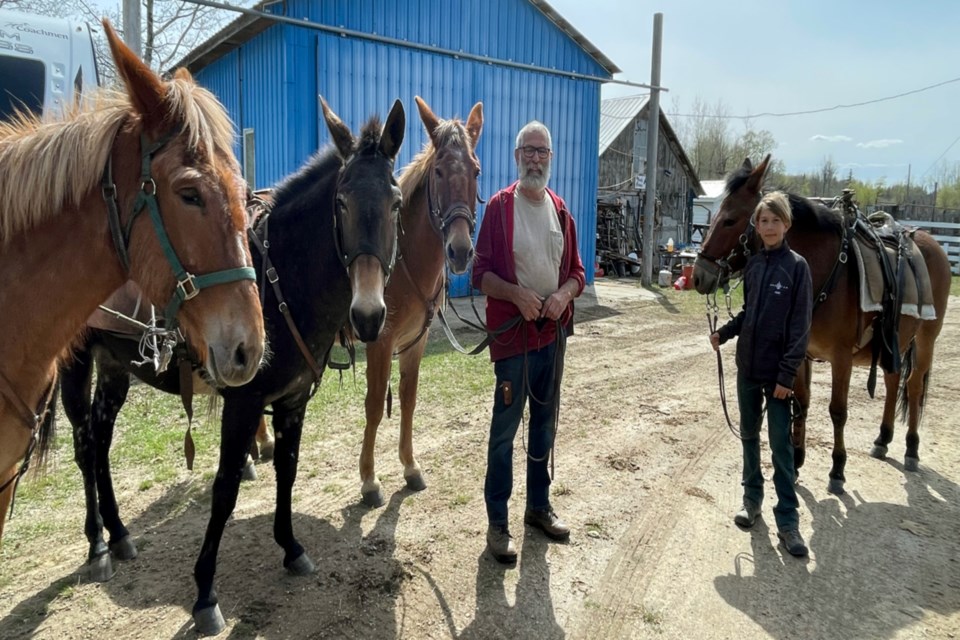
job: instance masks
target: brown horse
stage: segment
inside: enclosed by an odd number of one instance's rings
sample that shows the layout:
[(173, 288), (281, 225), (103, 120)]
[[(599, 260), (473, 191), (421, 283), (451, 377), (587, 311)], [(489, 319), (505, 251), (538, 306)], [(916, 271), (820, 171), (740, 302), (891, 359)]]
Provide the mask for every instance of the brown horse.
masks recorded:
[[(185, 71), (165, 83), (124, 46), (106, 20), (103, 24), (127, 94), (102, 93), (94, 105), (82, 106), (59, 122), (46, 122), (24, 113), (0, 125), (0, 271), (4, 284), (0, 290), (0, 393), (0, 472), (3, 505), (13, 492), (16, 462), (28, 458), (58, 361), (96, 307), (129, 278), (137, 282), (149, 298), (164, 306), (169, 327), (177, 323), (210, 376), (224, 385), (241, 385), (255, 376), (264, 352), (265, 331), (245, 234), (244, 183), (233, 152), (234, 129), (225, 111), (211, 93), (197, 86)], [(5, 512), (0, 509), (0, 535)]]
[[(844, 492), (846, 454), (844, 432), (852, 367), (871, 365), (871, 345), (858, 349), (859, 340), (877, 315), (860, 311), (858, 273), (853, 260), (840, 260), (845, 223), (840, 212), (799, 196), (789, 195), (794, 221), (786, 236), (789, 246), (806, 259), (811, 271), (815, 301), (807, 360), (798, 372), (794, 390), (801, 407), (800, 415), (795, 417), (792, 431), (797, 469), (803, 464), (805, 452), (806, 417), (810, 399), (811, 359), (831, 362), (832, 388), (829, 410), (834, 429), (833, 461), (828, 490), (838, 495)], [(934, 345), (943, 323), (951, 280), (948, 258), (943, 250), (929, 234), (918, 230), (913, 236), (927, 266), (932, 287), (936, 320), (920, 320), (902, 314), (899, 323), (900, 354), (904, 354), (904, 378), (900, 392), (907, 414), (905, 469), (914, 471), (918, 469), (919, 426), (934, 353)], [(755, 169), (747, 158), (741, 168), (728, 178), (725, 198), (712, 222), (694, 269), (694, 286), (702, 294), (712, 294), (729, 274), (743, 268), (746, 248), (754, 252), (759, 246), (756, 235), (749, 232), (749, 220), (761, 197), (761, 191), (770, 158), (769, 154)], [(898, 390), (901, 386), (901, 374), (884, 375), (886, 394), (882, 420), (872, 455), (883, 458), (892, 439)], [(836, 271), (831, 285), (831, 273)]]
[(422, 99), (415, 97), (419, 112), (430, 139), (424, 148), (402, 172), (398, 180), (403, 196), (398, 266), (386, 289), (387, 318), (385, 327), (378, 340), (367, 345), (367, 391), (365, 401), (366, 423), (360, 461), (363, 503), (376, 508), (384, 503), (381, 487), (374, 470), (374, 446), (387, 395), (393, 355), (399, 353), (401, 425), (399, 453), (407, 486), (415, 491), (427, 488), (413, 451), (412, 430), (420, 365), (435, 310), (444, 302), (445, 264), (456, 274), (464, 273), (474, 258), (473, 235), (476, 219), (477, 185), (481, 165), (474, 151), (483, 127), (482, 102), (472, 108), (465, 125), (457, 119), (440, 120)]

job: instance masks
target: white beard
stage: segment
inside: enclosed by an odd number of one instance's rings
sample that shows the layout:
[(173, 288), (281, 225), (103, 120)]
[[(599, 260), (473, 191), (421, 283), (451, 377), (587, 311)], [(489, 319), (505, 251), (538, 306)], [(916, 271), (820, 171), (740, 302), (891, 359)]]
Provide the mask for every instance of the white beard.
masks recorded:
[(518, 170), (520, 185), (527, 189), (537, 191), (546, 188), (550, 177), (550, 163), (541, 163), (540, 167), (542, 172), (540, 175), (530, 174), (525, 163), (521, 160), (518, 164)]

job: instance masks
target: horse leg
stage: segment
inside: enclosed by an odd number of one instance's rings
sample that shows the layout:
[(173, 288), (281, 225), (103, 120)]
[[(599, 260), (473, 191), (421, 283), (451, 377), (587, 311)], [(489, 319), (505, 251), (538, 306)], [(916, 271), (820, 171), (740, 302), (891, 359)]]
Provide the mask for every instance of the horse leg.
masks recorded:
[(846, 492), (844, 488), (845, 478), (844, 471), (847, 457), (844, 439), (844, 429), (847, 418), (847, 409), (849, 386), (852, 369), (852, 362), (848, 356), (845, 360), (832, 362), (832, 381), (831, 398), (829, 410), (834, 429), (834, 445), (832, 455), (833, 464), (829, 475), (828, 492), (837, 495), (842, 495)]
[(401, 409), (401, 422), (399, 446), (399, 456), (404, 468), (404, 477), (408, 488), (414, 491), (421, 491), (427, 487), (420, 467), (415, 458), (412, 441), (413, 418), (416, 407), (420, 365), (427, 341), (426, 332), (419, 342), (399, 356), (400, 381), (399, 386)]
[(106, 366), (101, 362), (98, 367), (98, 375), (96, 389), (94, 394), (90, 420), (91, 437), (95, 439), (96, 452), (95, 459), (96, 484), (100, 502), (99, 509), (103, 523), (110, 535), (109, 547), (112, 555), (121, 560), (131, 560), (137, 557), (137, 550), (120, 516), (110, 470), (110, 450), (116, 419), (126, 399), (130, 385), (130, 376), (123, 368)]
[(217, 556), (225, 525), (235, 507), (247, 452), (254, 438), (259, 418), (263, 411), (262, 397), (248, 393), (235, 393), (225, 396), (221, 424), (220, 456), (217, 474), (213, 482), (210, 517), (199, 556), (194, 569), (194, 575), (198, 593), (192, 612), (197, 632), (202, 635), (216, 635), (225, 628), (225, 622), (219, 607), (214, 582)]
[(84, 529), (89, 545), (87, 563), (90, 580), (103, 583), (113, 577), (114, 571), (108, 547), (103, 537), (103, 522), (100, 514), (96, 482), (96, 444), (91, 423), (92, 352), (78, 349), (71, 364), (62, 368), (60, 373), (61, 401), (68, 419), (71, 423), (74, 443), (75, 461), (79, 468), (83, 479), (86, 513)]
[(14, 492), (14, 484), (13, 480), (18, 470), (18, 465), (13, 465), (0, 475), (0, 487), (10, 482), (0, 495), (0, 542), (2, 542), (3, 532), (6, 518)]
[(885, 459), (888, 450), (888, 446), (892, 440), (894, 433), (894, 425), (900, 378), (900, 374), (884, 374), (884, 382), (885, 390), (884, 407), (878, 435), (871, 450), (871, 456), (878, 459)]
[(261, 460), (265, 462), (273, 459), (275, 448), (275, 439), (273, 433), (268, 429), (265, 418), (262, 414), (256, 435), (256, 442), (259, 447), (259, 455)]
[(284, 550), (283, 566), (293, 575), (309, 575), (315, 571), (315, 566), (293, 534), (292, 523), (292, 489), (296, 479), (299, 450), (306, 406), (306, 397), (299, 406), (287, 408), (274, 405), (275, 411), (273, 423), (277, 441), (274, 462), (276, 472), (277, 492), (274, 526), (274, 536), (276, 541)]
[(792, 428), (791, 438), (794, 449), (795, 473), (799, 478), (799, 470), (805, 462), (805, 448), (806, 422), (811, 394), (812, 364), (810, 359), (805, 358), (798, 370), (794, 386), (794, 394), (800, 406), (800, 413), (794, 417)]
[(910, 377), (906, 381), (905, 389), (908, 411), (907, 415), (908, 425), (904, 463), (905, 470), (915, 472), (919, 470), (919, 428), (923, 412), (932, 364), (936, 333), (928, 333), (923, 326), (918, 333), (913, 348), (915, 359)]
[(362, 500), (365, 505), (376, 508), (385, 504), (380, 483), (375, 474), (374, 450), (378, 428), (383, 416), (392, 363), (391, 356), (393, 345), (391, 340), (382, 337), (378, 341), (367, 345), (367, 390), (365, 398), (365, 415), (366, 421), (359, 464)]

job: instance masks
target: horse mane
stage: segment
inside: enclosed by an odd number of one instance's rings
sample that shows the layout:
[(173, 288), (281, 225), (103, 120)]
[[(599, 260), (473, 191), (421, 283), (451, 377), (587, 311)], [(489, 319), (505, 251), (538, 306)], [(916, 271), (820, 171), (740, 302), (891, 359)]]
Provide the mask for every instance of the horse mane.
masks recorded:
[(424, 182), (439, 147), (444, 147), (451, 144), (456, 144), (470, 149), (469, 137), (462, 122), (458, 118), (450, 120), (441, 120), (433, 133), (439, 145), (434, 145), (433, 140), (428, 138), (421, 151), (403, 169), (398, 178), (398, 184), (405, 197)]
[[(101, 90), (93, 98), (73, 107), (59, 120), (49, 121), (36, 114), (20, 112), (8, 121), (0, 122), (0, 192), (5, 196), (0, 212), (0, 242), (8, 241), (13, 235), (31, 228), (57, 215), (68, 205), (79, 206), (84, 196), (98, 184), (119, 130), (124, 123), (137, 117), (128, 95), (114, 90)], [(170, 119), (183, 125), (180, 134), (186, 142), (188, 151), (195, 152), (202, 148), (209, 153), (224, 153), (231, 158), (235, 137), (234, 125), (222, 106), (210, 92), (187, 80), (176, 78), (166, 83), (166, 105), (170, 108)]]
[[(782, 190), (788, 197), (793, 217), (793, 225), (806, 230), (816, 230), (834, 232), (841, 232), (843, 223), (842, 217), (839, 212), (818, 202), (812, 201), (802, 196)], [(733, 194), (745, 186), (753, 170), (742, 166), (729, 174), (726, 180), (725, 195)]]

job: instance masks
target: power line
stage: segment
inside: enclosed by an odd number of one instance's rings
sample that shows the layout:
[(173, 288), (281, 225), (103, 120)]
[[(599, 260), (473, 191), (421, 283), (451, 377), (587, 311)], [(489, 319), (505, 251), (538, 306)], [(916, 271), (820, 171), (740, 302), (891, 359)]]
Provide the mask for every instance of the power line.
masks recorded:
[(932, 164), (927, 169), (920, 177), (920, 179), (924, 178), (950, 150), (960, 139), (959, 135)]
[(823, 108), (781, 113), (773, 112), (765, 112), (749, 115), (731, 115), (695, 114), (685, 114), (675, 113), (667, 114), (673, 117), (698, 117), (722, 119), (748, 119), (762, 117), (785, 117), (801, 115), (805, 115), (858, 107), (887, 101), (923, 92), (956, 82), (960, 82), (960, 77), (958, 77), (920, 88), (885, 97), (855, 103), (841, 104)]

